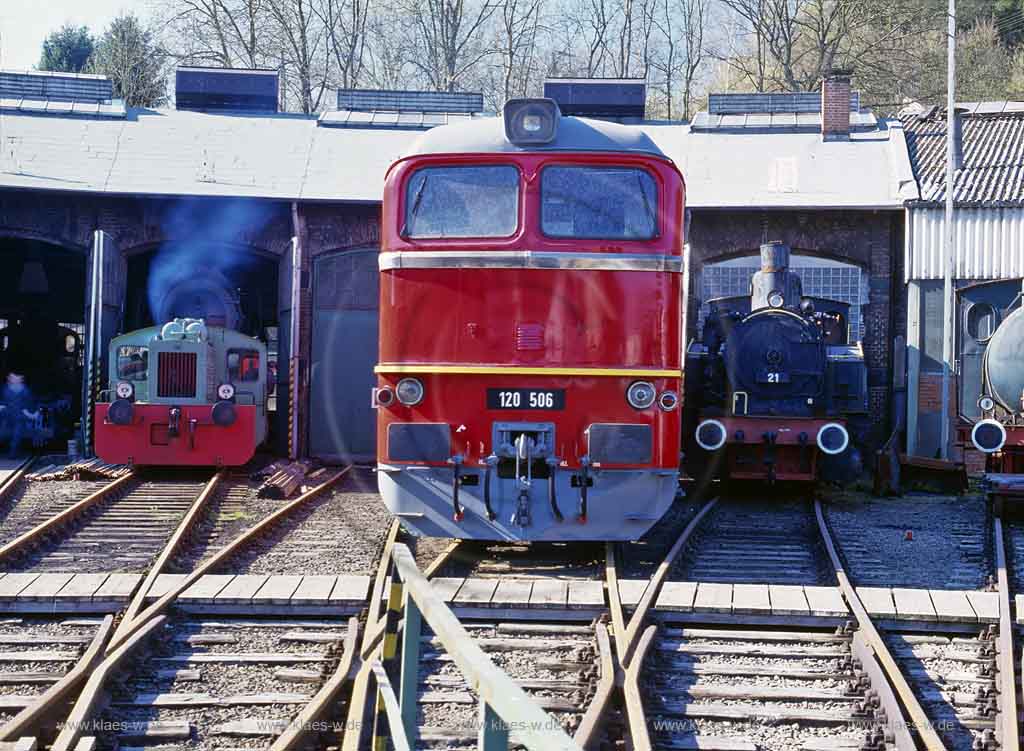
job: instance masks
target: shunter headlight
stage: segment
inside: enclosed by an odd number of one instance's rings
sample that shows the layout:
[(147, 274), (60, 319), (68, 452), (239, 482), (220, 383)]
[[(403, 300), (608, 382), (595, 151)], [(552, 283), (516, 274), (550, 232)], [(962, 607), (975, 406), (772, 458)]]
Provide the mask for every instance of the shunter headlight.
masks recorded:
[(695, 437), (698, 444), (702, 449), (709, 451), (716, 451), (726, 444), (727, 436), (727, 432), (723, 423), (718, 420), (712, 419), (706, 419), (699, 424), (695, 432)]
[(1006, 440), (1006, 431), (1002, 424), (993, 419), (984, 419), (974, 424), (971, 433), (972, 442), (976, 448), (984, 453), (995, 453), (1001, 450)]
[(134, 387), (130, 382), (122, 381), (116, 384), (115, 393), (118, 399), (131, 399), (134, 395)]
[(373, 391), (373, 406), (378, 407), (386, 407), (391, 405), (395, 399), (395, 393), (390, 387), (374, 388)]
[(631, 384), (627, 391), (627, 400), (631, 406), (637, 409), (646, 409), (652, 406), (657, 398), (657, 394), (655, 388), (650, 382), (638, 381)]
[(219, 399), (227, 401), (233, 399), (236, 392), (235, 386), (230, 383), (223, 383), (218, 386), (217, 393)]
[(819, 449), (825, 453), (831, 455), (837, 455), (845, 451), (849, 443), (849, 434), (842, 424), (834, 423), (828, 423), (821, 427), (817, 435), (816, 442)]
[(659, 406), (662, 410), (668, 412), (674, 410), (678, 405), (679, 401), (679, 397), (677, 393), (673, 391), (664, 391), (658, 399)]
[(767, 300), (770, 307), (775, 308), (781, 308), (784, 303), (784, 297), (779, 291), (773, 291), (768, 295)]
[(984, 412), (989, 412), (993, 410), (995, 406), (994, 400), (989, 396), (984, 396), (979, 399), (978, 404), (979, 408)]
[(503, 116), (506, 138), (517, 145), (546, 144), (554, 140), (560, 115), (557, 103), (553, 99), (541, 98), (510, 99), (503, 108)]
[(107, 407), (107, 419), (112, 423), (116, 425), (128, 425), (132, 423), (134, 411), (132, 402), (126, 399), (116, 399)]
[(424, 396), (424, 389), (423, 385), (418, 379), (412, 378), (406, 378), (399, 381), (395, 390), (398, 400), (403, 404), (407, 406), (413, 406), (420, 403)]

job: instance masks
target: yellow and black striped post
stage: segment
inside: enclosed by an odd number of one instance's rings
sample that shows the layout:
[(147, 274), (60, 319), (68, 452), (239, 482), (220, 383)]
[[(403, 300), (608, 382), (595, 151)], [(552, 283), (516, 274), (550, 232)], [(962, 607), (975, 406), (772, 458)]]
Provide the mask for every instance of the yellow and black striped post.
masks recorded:
[[(392, 563), (383, 638), (381, 649), (381, 660), (394, 685), (396, 670), (398, 666), (399, 625), (401, 620), (403, 603), (403, 586)], [(375, 722), (374, 726), (373, 751), (387, 751), (391, 733), (382, 696), (378, 688), (376, 695)]]

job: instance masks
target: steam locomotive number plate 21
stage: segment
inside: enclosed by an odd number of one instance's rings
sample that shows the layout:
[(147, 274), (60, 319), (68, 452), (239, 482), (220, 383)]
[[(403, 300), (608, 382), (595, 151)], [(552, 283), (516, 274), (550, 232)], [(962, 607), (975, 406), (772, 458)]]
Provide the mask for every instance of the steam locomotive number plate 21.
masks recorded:
[(487, 393), (487, 409), (494, 409), (557, 410), (563, 410), (565, 406), (565, 389), (533, 389), (529, 388), (507, 389), (488, 388)]
[(789, 372), (761, 370), (757, 374), (756, 379), (758, 383), (772, 383), (781, 384), (790, 382), (790, 377)]

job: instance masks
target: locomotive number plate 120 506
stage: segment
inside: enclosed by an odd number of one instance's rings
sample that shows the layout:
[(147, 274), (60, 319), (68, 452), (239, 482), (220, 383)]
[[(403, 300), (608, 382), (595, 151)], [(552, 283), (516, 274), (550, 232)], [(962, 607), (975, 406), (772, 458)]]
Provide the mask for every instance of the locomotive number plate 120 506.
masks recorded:
[(488, 388), (487, 393), (487, 409), (552, 410), (563, 410), (565, 406), (565, 389), (534, 389), (530, 388), (508, 389)]

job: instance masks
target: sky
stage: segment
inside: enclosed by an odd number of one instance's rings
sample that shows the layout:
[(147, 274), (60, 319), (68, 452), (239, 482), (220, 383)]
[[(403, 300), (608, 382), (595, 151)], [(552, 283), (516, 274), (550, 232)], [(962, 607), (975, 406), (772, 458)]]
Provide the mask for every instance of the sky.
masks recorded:
[(38, 63), (43, 39), (51, 32), (67, 22), (88, 26), (94, 34), (98, 34), (115, 17), (122, 11), (132, 11), (141, 17), (147, 17), (147, 3), (143, 0), (0, 0), (0, 68), (15, 69), (31, 69)]

